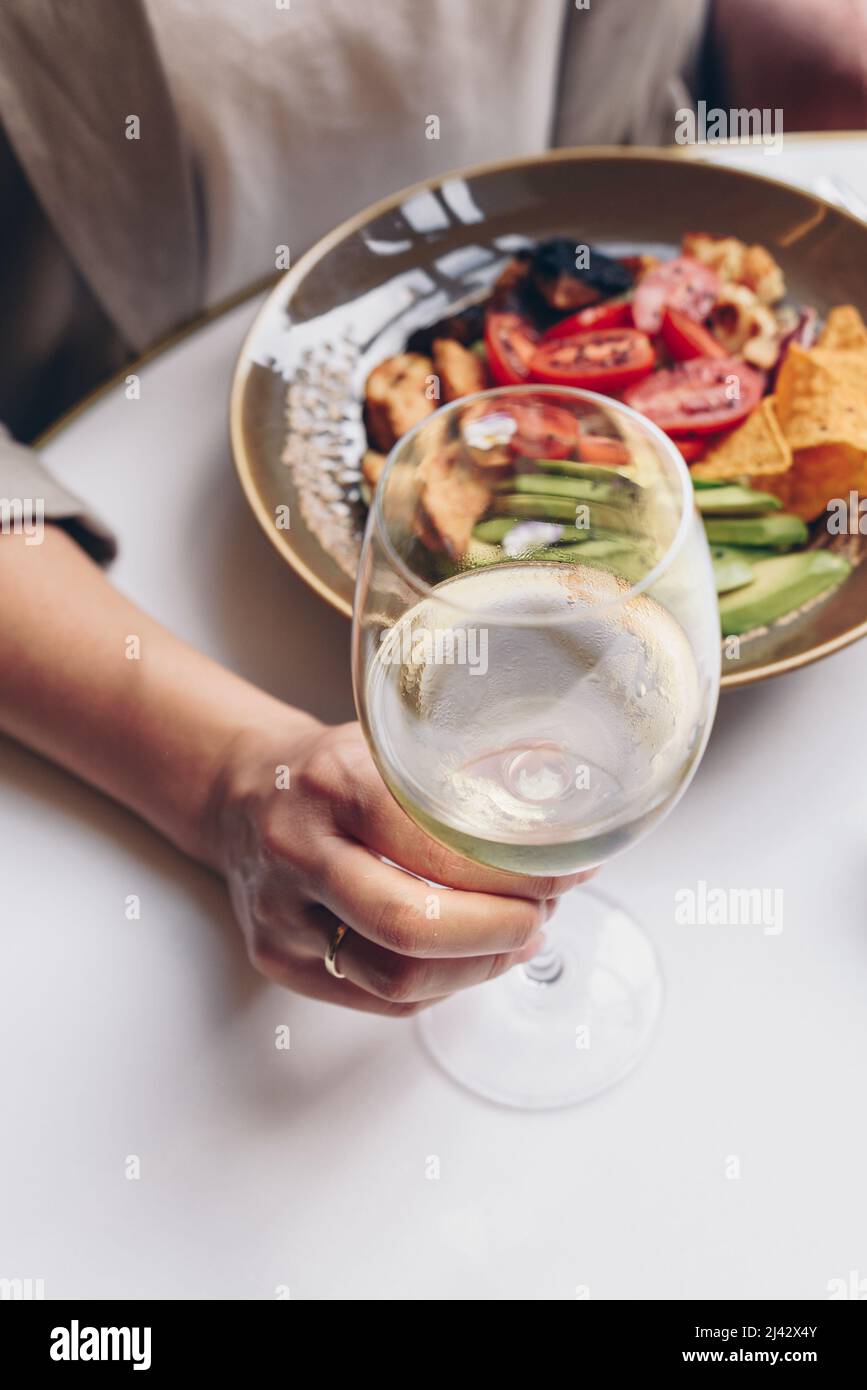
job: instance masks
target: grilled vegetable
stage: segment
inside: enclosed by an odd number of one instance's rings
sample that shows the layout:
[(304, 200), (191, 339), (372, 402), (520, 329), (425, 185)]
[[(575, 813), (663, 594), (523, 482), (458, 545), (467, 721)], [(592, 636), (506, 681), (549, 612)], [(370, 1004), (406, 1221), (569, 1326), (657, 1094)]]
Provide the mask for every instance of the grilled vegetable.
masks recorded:
[[(626, 292), (632, 287), (635, 278), (622, 263), (591, 248), (562, 237), (540, 243), (531, 255), (531, 277), (534, 285), (549, 306), (558, 311), (573, 311)], [(587, 264), (585, 269), (582, 264), (586, 258)]]

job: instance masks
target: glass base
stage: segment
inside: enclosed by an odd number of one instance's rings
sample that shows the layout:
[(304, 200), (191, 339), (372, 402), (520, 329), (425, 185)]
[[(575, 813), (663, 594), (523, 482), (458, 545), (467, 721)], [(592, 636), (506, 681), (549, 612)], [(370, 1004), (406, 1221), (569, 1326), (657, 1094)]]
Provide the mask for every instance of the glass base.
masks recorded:
[(662, 1004), (663, 986), (656, 954), (646, 934), (619, 906), (581, 887), (560, 902), (554, 918), (545, 928), (547, 971), (538, 972), (539, 955), (530, 964), (537, 972), (556, 976), (545, 984), (532, 981), (525, 967), (515, 967), (500, 979), (454, 995), (450, 999), (423, 1013), (418, 1021), (423, 1042), (436, 1061), (454, 1079), (472, 1091), (501, 1104), (528, 1109), (559, 1108), (586, 1100), (620, 1081), (638, 1062), (649, 1047)]

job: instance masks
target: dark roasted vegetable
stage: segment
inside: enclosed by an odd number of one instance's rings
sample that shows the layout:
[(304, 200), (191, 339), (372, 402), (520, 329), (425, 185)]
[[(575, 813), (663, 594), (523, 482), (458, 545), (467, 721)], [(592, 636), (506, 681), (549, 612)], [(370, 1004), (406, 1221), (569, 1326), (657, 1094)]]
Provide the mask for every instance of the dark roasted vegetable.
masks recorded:
[(550, 307), (560, 312), (574, 310), (628, 291), (634, 283), (634, 276), (621, 262), (589, 248), (586, 257), (588, 264), (584, 267), (576, 263), (583, 259), (577, 252), (582, 243), (559, 236), (540, 243), (531, 256), (531, 274), (534, 285)]
[(406, 348), (407, 352), (431, 355), (434, 339), (447, 339), (454, 340), (467, 347), (483, 337), (487, 303), (473, 304), (458, 312), (447, 316), (430, 325), (416, 329), (409, 337)]

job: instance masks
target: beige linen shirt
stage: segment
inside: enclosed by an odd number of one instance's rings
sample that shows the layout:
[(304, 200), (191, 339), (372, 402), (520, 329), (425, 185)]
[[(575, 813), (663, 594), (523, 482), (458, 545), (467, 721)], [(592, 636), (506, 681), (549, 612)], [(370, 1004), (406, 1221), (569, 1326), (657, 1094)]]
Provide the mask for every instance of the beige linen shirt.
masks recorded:
[[(0, 10), (0, 274), (0, 420), (23, 442), (123, 361), (196, 313), (275, 269), (276, 248), (287, 244), (294, 258), (330, 227), (371, 201), (427, 176), (486, 159), (539, 152), (552, 144), (669, 142), (705, 30), (705, 0), (591, 0), (588, 9), (565, 0), (247, 0), (3, 0)], [(96, 554), (108, 554), (112, 541), (76, 499), (48, 478), (34, 454), (0, 433), (0, 498), (44, 498), (46, 517), (75, 523)], [(439, 118), (439, 139), (427, 138), (431, 116)]]

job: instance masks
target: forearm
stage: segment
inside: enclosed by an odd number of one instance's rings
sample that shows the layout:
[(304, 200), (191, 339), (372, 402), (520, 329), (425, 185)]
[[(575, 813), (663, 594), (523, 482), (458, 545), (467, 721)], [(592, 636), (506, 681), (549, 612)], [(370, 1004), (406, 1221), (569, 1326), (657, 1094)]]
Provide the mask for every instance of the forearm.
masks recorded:
[(206, 829), (208, 802), (219, 766), (239, 734), (267, 723), (286, 728), (287, 747), (316, 721), (262, 692), (179, 640), (123, 597), (63, 531), (49, 525), (42, 545), (27, 546), (22, 536), (0, 536), (0, 730), (48, 756), (143, 816), (184, 851), (208, 863), (214, 860)]

